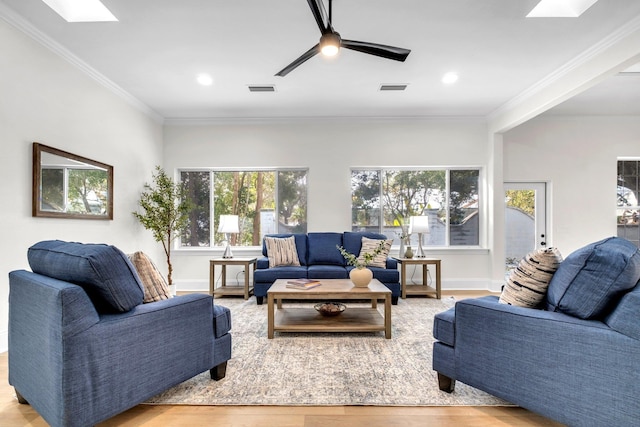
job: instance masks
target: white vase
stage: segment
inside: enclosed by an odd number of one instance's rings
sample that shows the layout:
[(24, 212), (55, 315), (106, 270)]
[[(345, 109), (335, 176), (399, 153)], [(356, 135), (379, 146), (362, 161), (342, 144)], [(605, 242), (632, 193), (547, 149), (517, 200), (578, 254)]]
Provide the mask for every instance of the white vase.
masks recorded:
[(176, 284), (173, 284), (168, 286), (169, 290), (171, 296), (174, 297), (176, 296), (177, 287)]
[(349, 276), (355, 287), (367, 287), (373, 278), (373, 274), (371, 270), (365, 267), (366, 268), (355, 268), (351, 270)]

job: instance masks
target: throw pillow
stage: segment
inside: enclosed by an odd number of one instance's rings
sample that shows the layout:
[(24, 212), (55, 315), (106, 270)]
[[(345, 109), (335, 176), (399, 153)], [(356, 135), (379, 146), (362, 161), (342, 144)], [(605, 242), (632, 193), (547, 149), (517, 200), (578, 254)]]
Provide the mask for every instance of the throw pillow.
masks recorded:
[(280, 266), (300, 266), (294, 236), (286, 238), (264, 237), (267, 250), (267, 255), (269, 259), (269, 268)]
[(124, 253), (114, 246), (103, 244), (87, 244), (53, 240), (39, 242), (28, 249), (28, 262), (33, 272), (76, 284), (82, 287), (92, 301), (99, 313), (127, 312), (143, 302), (143, 287), (133, 265)]
[(554, 276), (549, 286), (547, 297), (547, 311), (559, 311), (583, 319), (600, 319), (609, 313), (614, 305), (618, 303), (623, 294), (635, 286), (640, 278), (640, 253), (635, 245), (624, 239), (616, 237), (611, 237), (586, 246), (571, 253), (563, 262)]
[(534, 308), (539, 306), (544, 299), (550, 282), (552, 278), (562, 261), (562, 257), (559, 251), (555, 248), (549, 248), (534, 251), (525, 256), (511, 273), (503, 289), (499, 302), (505, 304)]
[(146, 254), (140, 251), (138, 251), (132, 254), (128, 254), (128, 257), (134, 266), (143, 285), (144, 297), (143, 302), (148, 303), (168, 299), (171, 297), (168, 285), (166, 281), (153, 262)]
[(384, 242), (383, 250), (379, 254), (375, 256), (373, 261), (368, 265), (372, 267), (386, 268), (386, 261), (388, 257), (391, 247), (393, 241), (390, 239), (381, 240), (375, 239), (371, 239), (366, 237), (362, 237), (362, 244), (358, 258), (359, 261), (364, 261), (364, 253), (373, 253), (378, 247), (383, 240)]

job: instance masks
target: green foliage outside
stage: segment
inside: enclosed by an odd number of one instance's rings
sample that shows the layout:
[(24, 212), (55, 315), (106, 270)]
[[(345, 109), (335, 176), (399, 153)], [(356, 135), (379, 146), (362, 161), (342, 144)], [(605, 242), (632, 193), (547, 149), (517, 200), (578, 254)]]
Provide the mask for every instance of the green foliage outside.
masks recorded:
[(153, 180), (152, 184), (145, 183), (144, 190), (141, 194), (139, 202), (142, 212), (133, 212), (133, 214), (145, 228), (152, 231), (155, 240), (162, 243), (168, 268), (167, 282), (172, 285), (171, 243), (187, 225), (191, 206), (185, 186), (180, 183), (175, 183), (160, 166), (156, 166), (155, 172), (152, 176)]
[(506, 206), (519, 209), (524, 212), (531, 216), (535, 216), (535, 190), (505, 190)]
[[(408, 170), (404, 171), (384, 170), (362, 170), (352, 172), (352, 224), (375, 225), (381, 206), (380, 195), (382, 186), (382, 206), (384, 213), (384, 225), (401, 227), (403, 234), (406, 234), (410, 216), (424, 215), (427, 209), (439, 209), (438, 215), (443, 221), (446, 217), (446, 170)], [(450, 208), (449, 217), (452, 224), (460, 224), (467, 215), (468, 205), (475, 203), (478, 192), (478, 170), (451, 170), (450, 175)]]
[[(181, 179), (193, 204), (187, 223), (187, 227), (182, 231), (181, 244), (186, 247), (206, 247), (222, 245), (225, 236), (217, 232), (220, 215), (239, 215), (240, 234), (230, 234), (231, 246), (260, 246), (261, 231), (266, 224), (261, 224), (263, 211), (269, 211), (277, 215), (273, 224), (267, 224), (274, 227), (276, 232), (282, 232), (276, 225), (281, 225), (289, 232), (306, 232), (307, 212), (306, 170), (281, 170), (271, 171), (181, 171)], [(211, 206), (211, 189), (213, 189), (213, 206)], [(212, 233), (215, 241), (211, 242)], [(278, 206), (276, 208), (276, 194)]]

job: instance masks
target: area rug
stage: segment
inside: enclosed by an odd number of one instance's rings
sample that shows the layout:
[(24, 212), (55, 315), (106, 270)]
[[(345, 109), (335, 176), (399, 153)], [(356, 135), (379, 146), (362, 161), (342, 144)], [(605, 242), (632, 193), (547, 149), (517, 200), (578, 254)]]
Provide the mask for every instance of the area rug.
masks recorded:
[[(449, 394), (438, 390), (436, 373), (432, 370), (433, 316), (456, 303), (451, 299), (440, 300), (425, 298), (413, 298), (402, 300), (392, 308), (392, 339), (384, 339), (384, 332), (370, 333), (276, 333), (274, 339), (267, 339), (267, 305), (257, 305), (255, 299), (216, 298), (216, 303), (230, 308), (232, 315), (232, 359), (228, 362), (226, 378), (218, 382), (211, 380), (208, 371), (180, 384), (149, 400), (147, 404), (224, 405), (361, 405), (396, 406), (509, 405), (509, 403), (476, 389), (458, 382), (454, 393)], [(348, 302), (347, 307), (359, 304)]]

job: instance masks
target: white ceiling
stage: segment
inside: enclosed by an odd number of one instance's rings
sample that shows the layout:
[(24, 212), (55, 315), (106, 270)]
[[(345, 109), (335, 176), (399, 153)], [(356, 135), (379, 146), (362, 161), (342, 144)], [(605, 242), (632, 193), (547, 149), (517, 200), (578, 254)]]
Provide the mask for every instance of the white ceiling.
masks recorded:
[[(59, 50), (86, 65), (166, 119), (189, 118), (300, 117), (363, 117), (465, 116), (486, 117), (517, 96), (531, 88), (640, 15), (640, 0), (600, 0), (579, 18), (524, 18), (539, 0), (334, 0), (333, 26), (344, 38), (385, 44), (411, 49), (411, 53), (404, 63), (343, 49), (333, 62), (316, 56), (282, 78), (273, 75), (317, 43), (320, 33), (306, 0), (102, 0), (119, 21), (114, 23), (67, 23), (40, 0), (0, 0), (0, 12), (8, 21), (59, 43)], [(640, 114), (640, 73), (610, 78), (550, 111), (557, 114)], [(455, 85), (446, 86), (441, 83), (443, 73), (456, 70), (461, 77)], [(378, 92), (379, 84), (409, 84), (404, 92)], [(247, 87), (251, 85), (276, 85), (275, 93), (250, 93)], [(197, 73), (211, 73), (215, 83), (207, 88), (196, 83)]]

